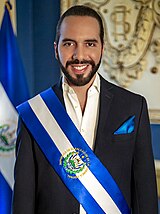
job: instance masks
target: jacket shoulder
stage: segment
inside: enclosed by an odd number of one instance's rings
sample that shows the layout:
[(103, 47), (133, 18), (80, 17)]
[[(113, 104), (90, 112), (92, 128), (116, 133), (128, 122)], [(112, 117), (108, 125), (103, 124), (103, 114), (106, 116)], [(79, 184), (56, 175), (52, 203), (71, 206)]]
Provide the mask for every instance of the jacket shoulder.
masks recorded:
[(114, 84), (106, 80), (101, 76), (100, 75), (101, 83), (102, 87), (106, 88), (107, 90), (108, 91), (114, 95), (112, 96), (117, 96), (121, 99), (124, 99), (122, 98), (131, 100), (133, 99), (134, 100), (140, 100), (144, 99), (145, 101), (145, 98), (141, 95), (134, 92), (130, 91), (127, 89), (120, 86)]

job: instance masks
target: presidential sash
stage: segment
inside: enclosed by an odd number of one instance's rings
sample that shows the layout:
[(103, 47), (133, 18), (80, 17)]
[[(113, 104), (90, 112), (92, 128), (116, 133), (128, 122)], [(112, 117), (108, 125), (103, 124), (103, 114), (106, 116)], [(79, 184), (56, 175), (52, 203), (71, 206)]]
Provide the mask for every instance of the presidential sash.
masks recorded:
[(68, 188), (83, 207), (88, 214), (129, 214), (130, 210), (121, 191), (108, 171), (103, 165), (90, 148), (67, 114), (65, 109), (52, 89), (50, 88), (26, 102), (17, 107), (17, 110), (30, 131), (44, 154), (53, 168), (57, 173)]

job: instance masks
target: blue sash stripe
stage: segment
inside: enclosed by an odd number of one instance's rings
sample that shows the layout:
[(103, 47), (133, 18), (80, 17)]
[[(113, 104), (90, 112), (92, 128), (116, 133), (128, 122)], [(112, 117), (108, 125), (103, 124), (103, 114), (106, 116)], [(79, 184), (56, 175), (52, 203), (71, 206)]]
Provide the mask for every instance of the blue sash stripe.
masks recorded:
[[(59, 165), (59, 161), (61, 156), (61, 154), (46, 131), (32, 110), (28, 102), (26, 102), (17, 107), (17, 109), (20, 115), (35, 139), (40, 148), (46, 157), (53, 168), (61, 178), (62, 180), (75, 197), (82, 205), (84, 207), (88, 214), (105, 214), (105, 213), (90, 194), (87, 190), (78, 179), (74, 179), (74, 181), (66, 176), (66, 172), (64, 171), (63, 167)], [(85, 203), (84, 198), (87, 198), (87, 203)], [(31, 119), (32, 117), (32, 123), (31, 121), (30, 117)]]
[[(87, 152), (91, 161), (91, 164), (89, 168), (90, 170), (95, 176), (106, 190), (113, 200), (121, 212), (121, 213), (125, 214), (129, 214), (130, 210), (128, 206), (122, 193), (117, 185), (108, 171), (102, 164), (92, 151), (73, 123), (68, 115), (65, 110), (63, 106), (51, 88), (47, 90), (40, 94), (50, 111), (54, 116), (57, 122), (69, 140), (73, 146), (74, 147), (78, 147)], [(72, 134), (71, 132), (72, 129)]]

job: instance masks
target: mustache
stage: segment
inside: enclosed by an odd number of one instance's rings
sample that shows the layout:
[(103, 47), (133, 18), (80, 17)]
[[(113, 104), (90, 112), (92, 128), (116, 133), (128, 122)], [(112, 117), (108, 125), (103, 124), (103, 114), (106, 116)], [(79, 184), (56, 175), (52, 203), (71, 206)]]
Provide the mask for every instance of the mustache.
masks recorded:
[(77, 59), (75, 59), (73, 60), (67, 61), (66, 64), (66, 69), (69, 65), (76, 64), (89, 64), (93, 66), (95, 66), (95, 65), (94, 61), (90, 60), (81, 60), (81, 61)]

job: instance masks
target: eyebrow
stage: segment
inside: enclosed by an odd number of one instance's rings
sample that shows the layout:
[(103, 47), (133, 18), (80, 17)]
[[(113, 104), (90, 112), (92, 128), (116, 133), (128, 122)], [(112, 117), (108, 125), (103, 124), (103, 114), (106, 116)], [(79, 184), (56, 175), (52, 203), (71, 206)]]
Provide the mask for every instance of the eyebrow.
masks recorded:
[(68, 38), (66, 38), (61, 41), (63, 42), (69, 42), (67, 41), (73, 42), (77, 42), (75, 40)]
[(91, 42), (92, 43), (98, 43), (98, 40), (94, 39), (89, 39), (84, 41), (89, 43)]
[[(85, 40), (84, 41), (84, 42), (91, 43), (98, 43), (98, 40), (94, 39), (87, 39)], [(70, 42), (68, 41), (73, 42), (77, 43), (74, 39), (66, 38), (61, 41), (63, 42)]]

